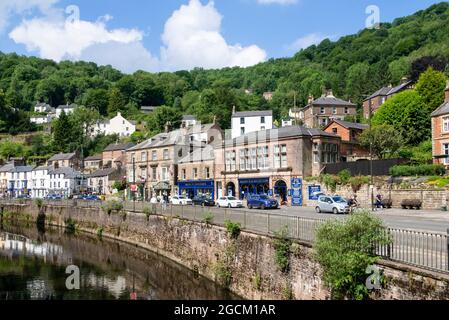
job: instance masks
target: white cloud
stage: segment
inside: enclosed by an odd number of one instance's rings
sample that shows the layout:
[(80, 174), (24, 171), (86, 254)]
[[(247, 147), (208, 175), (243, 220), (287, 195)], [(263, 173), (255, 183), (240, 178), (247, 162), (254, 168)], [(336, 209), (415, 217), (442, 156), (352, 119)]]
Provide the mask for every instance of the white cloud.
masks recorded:
[(42, 12), (49, 12), (54, 4), (60, 0), (0, 0), (0, 32), (3, 32), (7, 25), (12, 15), (17, 14), (23, 14), (28, 12), (34, 9), (37, 9)]
[(247, 67), (266, 60), (266, 52), (256, 45), (244, 46), (237, 44), (229, 45), (220, 32), (222, 17), (215, 7), (213, 2), (204, 5), (198, 0), (190, 0), (187, 5), (182, 5), (166, 22), (162, 38), (162, 45), (159, 59), (154, 56), (143, 45), (143, 32), (137, 29), (107, 29), (107, 22), (113, 18), (108, 15), (101, 16), (94, 22), (79, 20), (67, 20), (63, 9), (50, 6), (58, 0), (42, 0), (48, 4), (45, 15), (24, 20), (9, 33), (9, 37), (17, 43), (25, 45), (28, 52), (37, 52), (41, 57), (59, 61), (63, 59), (74, 60), (86, 60), (95, 62), (99, 64), (109, 64), (125, 72), (133, 72), (139, 69), (151, 71), (189, 69), (196, 67), (213, 68), (236, 66)]
[(172, 15), (167, 21), (162, 36), (163, 46), (161, 49), (161, 63), (163, 67), (171, 70), (176, 69), (191, 69), (195, 67), (214, 68), (236, 66), (240, 66), (244, 67), (253, 65), (266, 60), (266, 52), (260, 48), (254, 45), (244, 47), (239, 44), (229, 45), (220, 32), (222, 17), (215, 7), (213, 1), (203, 6), (199, 0), (190, 0), (187, 5), (183, 5), (177, 10)]
[(287, 46), (287, 50), (289, 51), (296, 52), (302, 49), (304, 49), (312, 45), (316, 45), (320, 43), (327, 38), (330, 36), (326, 36), (319, 33), (312, 33), (305, 36), (301, 37), (297, 39), (291, 44)]
[(295, 4), (299, 1), (297, 0), (258, 0), (256, 1), (260, 4), (273, 4), (288, 5)]

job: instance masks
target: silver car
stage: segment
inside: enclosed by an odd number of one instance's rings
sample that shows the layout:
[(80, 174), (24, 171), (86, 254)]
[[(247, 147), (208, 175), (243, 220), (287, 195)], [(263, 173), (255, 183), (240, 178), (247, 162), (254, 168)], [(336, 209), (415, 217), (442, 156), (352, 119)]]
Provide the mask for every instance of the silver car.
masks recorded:
[(343, 197), (339, 196), (330, 196), (322, 195), (318, 198), (318, 202), (316, 208), (316, 212), (319, 213), (332, 213), (336, 214), (343, 213), (349, 213), (350, 209), (350, 208), (347, 202)]

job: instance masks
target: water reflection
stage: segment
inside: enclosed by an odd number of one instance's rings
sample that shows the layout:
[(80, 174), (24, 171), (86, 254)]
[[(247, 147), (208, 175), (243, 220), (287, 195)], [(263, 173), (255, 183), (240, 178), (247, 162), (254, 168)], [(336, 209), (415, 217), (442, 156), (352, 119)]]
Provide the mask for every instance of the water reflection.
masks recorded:
[[(204, 278), (194, 276), (193, 272), (171, 261), (146, 250), (140, 249), (133, 246), (113, 241), (101, 240), (94, 236), (65, 234), (62, 229), (51, 229), (38, 231), (35, 227), (29, 228), (21, 226), (4, 226), (0, 231), (0, 299), (149, 299), (153, 300), (166, 299), (232, 299), (237, 297)], [(71, 275), (66, 273), (66, 267), (72, 265), (79, 267), (79, 290), (67, 290), (66, 279)]]

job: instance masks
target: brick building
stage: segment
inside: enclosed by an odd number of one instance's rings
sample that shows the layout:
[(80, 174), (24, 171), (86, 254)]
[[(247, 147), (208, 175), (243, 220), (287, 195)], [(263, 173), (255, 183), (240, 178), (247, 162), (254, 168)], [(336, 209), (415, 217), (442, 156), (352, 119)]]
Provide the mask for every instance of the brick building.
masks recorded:
[(300, 119), (306, 127), (313, 128), (319, 128), (327, 126), (332, 120), (337, 119), (344, 120), (345, 117), (350, 116), (355, 116), (357, 113), (357, 107), (354, 103), (337, 98), (333, 94), (330, 89), (325, 95), (315, 100), (310, 96), (308, 105), (301, 109), (298, 113), (301, 118)]
[(47, 165), (56, 168), (66, 167), (76, 169), (74, 170), (79, 170), (81, 161), (80, 162), (79, 154), (77, 153), (61, 153), (53, 156), (47, 161)]
[(342, 162), (359, 160), (369, 158), (369, 151), (361, 147), (359, 141), (359, 137), (361, 133), (365, 130), (369, 128), (369, 126), (365, 124), (355, 123), (342, 120), (333, 120), (324, 130), (325, 132), (337, 135), (337, 136), (341, 137), (341, 150), (340, 148), (341, 160)]
[(122, 168), (126, 168), (127, 163), (126, 162), (126, 150), (135, 146), (135, 144), (130, 142), (131, 143), (117, 143), (108, 145), (102, 152), (102, 167), (107, 168), (115, 168), (117, 169)]
[(434, 161), (435, 164), (443, 164), (449, 167), (449, 80), (445, 90), (445, 99), (444, 103), (431, 114), (432, 120), (432, 149)]

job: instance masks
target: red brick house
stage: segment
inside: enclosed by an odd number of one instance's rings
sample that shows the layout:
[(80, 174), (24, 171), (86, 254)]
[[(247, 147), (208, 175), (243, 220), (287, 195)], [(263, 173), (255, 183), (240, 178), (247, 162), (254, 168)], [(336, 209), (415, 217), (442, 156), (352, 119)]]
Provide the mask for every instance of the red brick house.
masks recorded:
[(325, 132), (339, 136), (341, 139), (341, 150), (340, 148), (341, 159), (343, 162), (348, 161), (354, 161), (358, 160), (365, 159), (369, 156), (369, 151), (361, 147), (358, 139), (361, 133), (365, 130), (369, 128), (369, 126), (365, 124), (356, 123), (335, 119), (327, 125), (324, 129)]
[(443, 164), (449, 167), (449, 80), (445, 90), (445, 99), (444, 103), (431, 114), (432, 120), (432, 149), (434, 161), (435, 164)]

